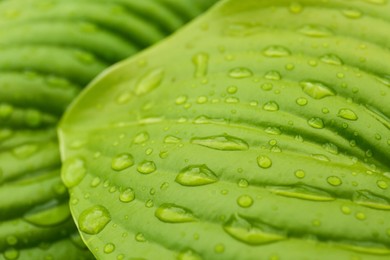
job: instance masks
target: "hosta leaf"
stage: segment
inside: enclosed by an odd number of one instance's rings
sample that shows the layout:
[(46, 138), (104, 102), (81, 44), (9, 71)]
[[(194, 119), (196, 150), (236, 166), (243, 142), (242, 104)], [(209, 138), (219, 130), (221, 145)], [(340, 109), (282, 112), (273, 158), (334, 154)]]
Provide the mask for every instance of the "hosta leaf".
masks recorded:
[[(93, 257), (78, 238), (77, 231), (69, 211), (67, 191), (60, 178), (60, 158), (55, 127), (60, 117), (69, 103), (90, 80), (108, 66), (129, 56), (163, 38), (203, 11), (216, 1), (208, 0), (194, 2), (187, 0), (173, 1), (163, 0), (143, 1), (131, 0), (10, 0), (0, 2), (0, 253), (0, 259), (89, 259)], [(71, 181), (76, 181), (85, 174), (79, 161), (72, 169), (75, 177)], [(131, 197), (131, 192), (123, 194), (122, 199), (128, 201)], [(82, 143), (72, 143), (75, 148)]]
[[(123, 258), (138, 259), (388, 259), (390, 255), (390, 119), (389, 19), (390, 5), (387, 1), (318, 1), (314, 0), (288, 1), (226, 0), (170, 38), (101, 74), (79, 97), (66, 114), (60, 126), (61, 150), (66, 167), (62, 169), (62, 178), (70, 189), (72, 213), (89, 247), (99, 259)], [(83, 144), (72, 148), (73, 143)]]

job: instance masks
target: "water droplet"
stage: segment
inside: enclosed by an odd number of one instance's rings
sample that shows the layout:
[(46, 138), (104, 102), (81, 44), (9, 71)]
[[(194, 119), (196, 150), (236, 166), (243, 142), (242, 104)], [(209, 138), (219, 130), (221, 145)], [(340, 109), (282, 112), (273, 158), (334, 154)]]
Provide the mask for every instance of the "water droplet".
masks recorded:
[(294, 14), (298, 14), (298, 13), (302, 12), (303, 8), (303, 7), (300, 3), (296, 2), (292, 2), (289, 7), (289, 11)]
[(301, 106), (303, 106), (307, 105), (308, 101), (306, 98), (301, 97), (296, 99), (296, 103)]
[(305, 171), (304, 171), (300, 169), (298, 170), (296, 170), (294, 174), (297, 178), (301, 179), (305, 177), (306, 174)]
[(268, 71), (270, 72), (266, 72), (266, 74), (264, 76), (265, 79), (272, 80), (281, 80), (282, 78), (281, 74), (277, 71)]
[(250, 245), (262, 245), (271, 243), (286, 239), (285, 235), (278, 234), (276, 230), (270, 226), (260, 222), (256, 223), (257, 222), (252, 222), (242, 217), (237, 215), (232, 215), (223, 227), (226, 233), (227, 233), (234, 238), (240, 241)]
[(132, 155), (128, 153), (122, 153), (113, 158), (111, 164), (111, 168), (116, 171), (121, 171), (130, 167), (134, 165), (134, 159)]
[(263, 106), (263, 108), (265, 111), (274, 112), (279, 110), (279, 106), (278, 103), (277, 103), (274, 101), (270, 101), (266, 103)]
[(335, 186), (340, 186), (342, 184), (342, 180), (339, 177), (335, 176), (331, 176), (327, 178), (327, 181), (330, 185)]
[(111, 220), (111, 217), (107, 209), (103, 206), (99, 205), (95, 205), (83, 211), (80, 215), (78, 219), (78, 223), (79, 229), (83, 232), (87, 234), (94, 235), (100, 233), (104, 228)]
[(139, 133), (134, 137), (134, 141), (133, 139), (134, 144), (142, 144), (149, 140), (149, 138), (150, 138), (148, 133), (144, 131)]
[(180, 252), (177, 257), (177, 260), (203, 260), (203, 258), (192, 250), (191, 249), (187, 249), (187, 250)]
[(170, 135), (166, 136), (164, 139), (164, 143), (169, 144), (176, 144), (181, 142), (181, 139), (177, 137)]
[(238, 79), (247, 78), (253, 76), (253, 72), (250, 69), (242, 67), (238, 67), (231, 70), (230, 70), (228, 75), (233, 78)]
[(355, 214), (356, 219), (361, 220), (365, 220), (366, 219), (366, 215), (364, 213), (360, 212), (358, 212), (357, 214), (356, 212), (356, 216)]
[(303, 81), (299, 84), (301, 85), (304, 92), (311, 97), (315, 99), (320, 99), (324, 98), (328, 96), (333, 96), (335, 95), (334, 91), (324, 84), (320, 82), (304, 81)]
[(133, 190), (134, 189), (128, 188), (126, 189), (125, 189), (120, 193), (119, 198), (120, 201), (126, 203), (133, 201), (135, 198), (135, 194)]
[(343, 62), (337, 55), (333, 54), (327, 54), (321, 57), (320, 58), (321, 61), (328, 64), (333, 65), (342, 65), (343, 63)]
[(267, 91), (269, 91), (273, 89), (273, 84), (269, 83), (264, 83), (263, 85), (262, 83), (262, 87), (261, 85), (262, 90)]
[(149, 71), (140, 78), (137, 82), (135, 86), (135, 95), (140, 96), (148, 93), (152, 91), (158, 87), (161, 83), (164, 77), (164, 71), (161, 69), (155, 69)]
[(205, 96), (200, 96), (198, 97), (196, 102), (199, 104), (205, 104), (208, 100), (209, 99)]
[(19, 258), (19, 251), (17, 249), (13, 248), (8, 248), (10, 249), (6, 249), (3, 254), (5, 259), (8, 260), (15, 260)]
[(325, 37), (330, 36), (333, 34), (331, 30), (323, 26), (315, 25), (306, 25), (304, 26), (298, 30), (298, 32), (304, 35), (311, 37)]
[(237, 91), (239, 89), (235, 86), (230, 86), (227, 88), (227, 92), (230, 94), (235, 94)]
[(218, 181), (218, 178), (216, 174), (205, 165), (193, 165), (186, 167), (180, 171), (180, 172), (176, 177), (175, 181), (180, 184), (186, 186), (197, 186), (210, 184)]
[(20, 159), (24, 159), (29, 157), (33, 155), (38, 149), (38, 146), (34, 144), (26, 144), (19, 146), (12, 149), (12, 154), (16, 157)]
[(5, 119), (9, 117), (13, 112), (14, 111), (13, 106), (12, 106), (8, 104), (0, 104), (0, 117), (1, 119)]
[(378, 180), (377, 182), (377, 186), (380, 188), (385, 190), (386, 189), (390, 186), (389, 185), (386, 181), (382, 180)]
[(226, 103), (231, 104), (235, 104), (239, 103), (239, 99), (235, 97), (227, 97), (225, 100)]
[(282, 132), (279, 128), (275, 127), (268, 127), (264, 130), (267, 134), (274, 135), (281, 135), (282, 133)]
[(68, 159), (63, 163), (61, 175), (62, 173), (62, 179), (65, 185), (69, 188), (71, 188), (79, 184), (85, 176), (87, 171), (84, 160), (78, 157)]
[(331, 196), (331, 195), (324, 191), (323, 190), (305, 185), (297, 185), (293, 186), (279, 186), (269, 187), (270, 190), (275, 194), (287, 197), (295, 198), (304, 200), (319, 201), (332, 201), (336, 199)]
[(264, 169), (267, 169), (271, 167), (272, 166), (272, 162), (270, 158), (269, 157), (264, 155), (261, 155), (257, 157), (257, 162), (258, 166)]
[(237, 203), (240, 207), (247, 208), (251, 207), (253, 203), (253, 198), (248, 195), (242, 195), (237, 198)]
[(151, 208), (155, 205), (154, 204), (153, 200), (150, 199), (145, 202), (145, 207), (150, 208)]
[(323, 148), (328, 152), (334, 154), (338, 154), (339, 152), (338, 153), (338, 148), (335, 144), (331, 143), (327, 143), (323, 145)]
[(171, 223), (179, 223), (192, 222), (196, 220), (191, 211), (183, 207), (178, 206), (174, 204), (168, 203), (164, 204), (163, 204), (158, 208), (157, 208), (155, 212), (155, 216), (160, 220), (164, 222)]
[(137, 170), (140, 173), (145, 174), (149, 174), (154, 172), (155, 170), (156, 172), (156, 166), (154, 162), (152, 161), (144, 161), (138, 165)]
[(112, 243), (107, 243), (104, 247), (104, 253), (108, 254), (112, 253), (115, 249), (115, 245)]
[(238, 187), (243, 188), (245, 188), (249, 186), (249, 182), (245, 179), (240, 179), (238, 182)]
[(337, 115), (338, 116), (345, 119), (353, 121), (355, 121), (359, 118), (357, 116), (352, 110), (348, 109), (340, 109)]
[(135, 240), (138, 242), (146, 242), (146, 239), (144, 235), (142, 234), (144, 233), (137, 233), (135, 236)]
[(317, 129), (321, 129), (325, 127), (323, 120), (321, 118), (313, 117), (315, 118), (311, 118), (307, 121), (308, 125), (312, 127)]
[(231, 136), (227, 135), (222, 135), (218, 136), (201, 137), (192, 138), (190, 143), (195, 144), (216, 150), (231, 151), (241, 151), (249, 149), (249, 145), (243, 140), (236, 137)]
[(100, 185), (101, 181), (102, 180), (98, 177), (94, 177), (91, 182), (90, 185), (90, 186), (94, 188)]
[(268, 57), (285, 57), (291, 55), (290, 49), (289, 51), (286, 47), (285, 47), (277, 45), (273, 45), (268, 47), (263, 50), (263, 54)]
[(192, 61), (195, 66), (195, 72), (194, 76), (197, 78), (201, 78), (206, 76), (207, 74), (208, 66), (208, 62), (209, 58), (208, 54), (204, 53), (199, 53), (195, 55), (194, 55), (192, 59)]
[(349, 9), (345, 9), (341, 11), (344, 16), (348, 18), (355, 19), (361, 18), (363, 14), (360, 10), (351, 8), (347, 8)]
[(116, 99), (116, 103), (121, 105), (124, 104), (128, 103), (133, 97), (133, 94), (129, 92), (124, 92), (120, 94)]

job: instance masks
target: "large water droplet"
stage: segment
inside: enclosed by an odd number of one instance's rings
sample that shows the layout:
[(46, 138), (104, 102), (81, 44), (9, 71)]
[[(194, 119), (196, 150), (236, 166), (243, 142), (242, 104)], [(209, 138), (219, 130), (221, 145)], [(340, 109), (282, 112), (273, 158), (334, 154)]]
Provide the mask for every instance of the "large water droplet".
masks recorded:
[(297, 185), (293, 186), (285, 186), (287, 187), (281, 186), (269, 187), (270, 190), (274, 193), (278, 195), (305, 200), (318, 201), (332, 201), (336, 199), (331, 196), (331, 195), (324, 191), (316, 188), (305, 185)]
[(274, 101), (270, 101), (266, 103), (263, 106), (263, 108), (265, 111), (274, 112), (279, 110), (279, 106), (278, 103), (277, 103)]
[(263, 223), (255, 223), (245, 219), (242, 217), (237, 215), (233, 215), (227, 222), (223, 227), (226, 233), (227, 233), (234, 238), (242, 242), (246, 243), (250, 245), (262, 245), (271, 243), (286, 239), (284, 235), (277, 233), (275, 229), (270, 226)]
[(110, 214), (107, 209), (103, 206), (99, 205), (95, 205), (83, 211), (80, 215), (78, 219), (78, 223), (79, 229), (83, 232), (87, 234), (94, 235), (100, 233), (104, 228), (111, 220), (111, 218)]
[(209, 184), (213, 183), (218, 181), (218, 178), (216, 174), (205, 165), (192, 165), (187, 167), (186, 167), (180, 171), (180, 172), (176, 177), (175, 181), (180, 184), (186, 186), (197, 186)]
[(238, 67), (229, 71), (228, 75), (233, 78), (238, 79), (247, 78), (253, 76), (253, 72), (249, 69), (244, 67)]
[(251, 196), (247, 195), (242, 195), (237, 198), (237, 203), (240, 207), (244, 208), (248, 208), (252, 206), (253, 202), (253, 200)]
[(218, 136), (213, 136), (198, 138), (199, 137), (193, 138), (191, 139), (191, 143), (199, 145), (213, 149), (227, 151), (241, 151), (249, 149), (249, 145), (243, 140), (239, 138), (227, 135), (222, 135)]
[(127, 203), (133, 201), (135, 198), (135, 194), (133, 190), (134, 189), (129, 188), (122, 190), (119, 196), (119, 200), (122, 202)]
[(257, 162), (258, 166), (264, 169), (267, 169), (271, 167), (272, 165), (272, 161), (268, 156), (264, 155), (261, 155), (257, 157)]
[(122, 153), (113, 158), (111, 164), (112, 169), (116, 171), (121, 171), (130, 167), (134, 165), (134, 159), (132, 155), (128, 153)]
[(289, 51), (286, 47), (285, 47), (277, 45), (273, 45), (268, 47), (263, 50), (263, 54), (268, 57), (283, 57), (291, 55), (290, 49)]
[(304, 81), (300, 82), (300, 86), (301, 85), (304, 92), (311, 97), (315, 99), (320, 99), (324, 98), (328, 96), (334, 96), (335, 94), (335, 92), (329, 88), (329, 87), (324, 84), (320, 82), (308, 81)]
[(65, 185), (69, 188), (71, 188), (75, 186), (80, 183), (86, 174), (87, 171), (84, 160), (78, 157), (74, 157), (74, 158), (67, 159), (63, 164), (62, 169), (62, 179)]
[(358, 117), (352, 110), (348, 109), (343, 108), (345, 109), (340, 109), (337, 115), (342, 118), (353, 121), (355, 121), (359, 118)]
[(163, 204), (158, 208), (157, 208), (155, 212), (155, 216), (160, 220), (164, 222), (171, 223), (177, 223), (192, 222), (196, 220), (194, 216), (191, 211), (183, 207), (178, 206), (174, 204), (168, 203), (164, 204)]
[(156, 166), (154, 162), (152, 161), (144, 161), (138, 165), (137, 170), (140, 173), (145, 174), (149, 174), (154, 172), (155, 170), (156, 172)]
[(321, 129), (325, 127), (323, 120), (321, 118), (313, 117), (315, 118), (311, 118), (307, 121), (308, 125), (312, 127), (317, 129)]
[(323, 26), (315, 25), (306, 25), (304, 26), (298, 30), (298, 32), (307, 36), (312, 37), (325, 37), (329, 36), (333, 34), (331, 30)]
[(140, 78), (137, 82), (135, 86), (135, 90), (134, 91), (137, 96), (140, 96), (148, 93), (152, 91), (158, 87), (161, 83), (164, 77), (164, 71), (161, 69), (155, 69), (149, 71)]
[(192, 59), (192, 61), (195, 66), (195, 72), (194, 76), (197, 78), (205, 77), (207, 74), (208, 66), (208, 62), (209, 58), (208, 54), (204, 53), (199, 53), (195, 55), (194, 55)]

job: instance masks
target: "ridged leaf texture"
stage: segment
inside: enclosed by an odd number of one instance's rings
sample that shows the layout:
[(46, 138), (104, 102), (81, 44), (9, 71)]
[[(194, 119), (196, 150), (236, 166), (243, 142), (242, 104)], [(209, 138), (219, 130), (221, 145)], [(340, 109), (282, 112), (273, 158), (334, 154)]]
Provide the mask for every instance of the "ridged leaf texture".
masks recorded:
[(222, 2), (170, 38), (101, 74), (81, 95), (66, 114), (60, 126), (61, 151), (65, 162), (61, 175), (71, 194), (71, 208), (84, 240), (99, 259), (286, 259), (389, 259), (390, 255), (390, 119), (390, 68), (389, 3), (385, 0), (349, 1), (228, 0)]
[(79, 237), (68, 207), (68, 193), (60, 178), (60, 158), (56, 130), (56, 126), (60, 117), (67, 106), (87, 83), (108, 66), (131, 55), (163, 38), (206, 9), (216, 1), (162, 0), (150, 0), (146, 1), (130, 0), (6, 0), (0, 2), (0, 259), (88, 259), (93, 258)]

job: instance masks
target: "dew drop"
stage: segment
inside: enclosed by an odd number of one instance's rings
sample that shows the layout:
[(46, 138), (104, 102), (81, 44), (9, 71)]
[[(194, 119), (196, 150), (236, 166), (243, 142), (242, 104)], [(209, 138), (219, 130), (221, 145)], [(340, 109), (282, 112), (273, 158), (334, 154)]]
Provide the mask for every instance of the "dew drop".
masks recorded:
[(180, 171), (180, 173), (176, 176), (175, 181), (180, 184), (186, 186), (196, 186), (205, 185), (217, 182), (218, 178), (216, 174), (205, 165), (193, 165), (186, 167)]
[(269, 157), (264, 155), (261, 155), (257, 157), (257, 162), (258, 166), (264, 169), (267, 169), (271, 167), (272, 166), (272, 162), (270, 158)]
[(281, 135), (282, 133), (282, 132), (279, 128), (275, 127), (268, 127), (264, 130), (267, 134), (274, 135)]
[(360, 212), (358, 212), (357, 214), (356, 212), (356, 216), (355, 214), (356, 219), (361, 220), (365, 220), (366, 219), (366, 215), (364, 213)]
[(195, 78), (201, 78), (206, 76), (207, 74), (209, 57), (208, 54), (204, 53), (199, 53), (195, 55), (194, 55), (192, 59), (192, 61), (195, 66), (195, 72), (194, 74)]
[(261, 85), (262, 90), (267, 91), (269, 91), (273, 89), (273, 84), (269, 83), (265, 83)]
[(126, 104), (128, 102), (133, 98), (133, 94), (128, 92), (124, 92), (120, 94), (116, 99), (116, 103), (122, 105), (122, 104)]
[(145, 207), (150, 208), (151, 208), (155, 205), (154, 204), (153, 200), (150, 199), (145, 202)]
[(337, 115), (337, 116), (342, 118), (345, 119), (353, 121), (355, 121), (359, 118), (358, 117), (352, 110), (348, 109), (343, 108), (345, 109), (340, 109)]
[(327, 54), (321, 57), (320, 58), (321, 61), (327, 64), (334, 65), (342, 65), (343, 63), (343, 62), (337, 55), (333, 54)]
[(135, 143), (133, 144), (142, 144), (149, 140), (149, 134), (145, 131), (138, 133), (134, 138), (133, 142)]
[(356, 9), (348, 8), (349, 9), (345, 9), (341, 11), (344, 16), (348, 18), (355, 19), (361, 18), (363, 14), (360, 10)]
[(156, 166), (154, 162), (152, 161), (144, 161), (138, 165), (137, 170), (139, 173), (144, 174), (149, 174), (154, 172), (155, 170), (156, 172)]
[(176, 144), (181, 142), (181, 139), (177, 137), (170, 135), (166, 136), (164, 139), (164, 143), (169, 144)]
[(158, 87), (161, 83), (164, 77), (164, 71), (161, 69), (155, 69), (149, 71), (140, 78), (137, 82), (135, 86), (135, 95), (140, 96), (148, 93), (152, 91)]
[(128, 203), (134, 200), (135, 198), (135, 194), (133, 190), (134, 189), (128, 188), (126, 189), (125, 189), (120, 193), (119, 198), (120, 201), (126, 203)]
[(249, 69), (244, 67), (238, 67), (229, 71), (228, 75), (232, 78), (238, 79), (247, 78), (253, 76), (253, 72)]
[(204, 137), (196, 137), (191, 139), (191, 143), (194, 144), (217, 150), (228, 151), (240, 151), (247, 150), (249, 149), (249, 145), (243, 140), (239, 138), (231, 136), (225, 134), (225, 135), (214, 136)]
[(115, 249), (115, 245), (112, 243), (107, 243), (104, 247), (104, 253), (108, 254), (112, 253)]
[(249, 182), (245, 179), (240, 179), (238, 182), (238, 187), (243, 188), (247, 188), (249, 186)]
[(285, 57), (291, 55), (290, 49), (289, 51), (286, 47), (285, 47), (277, 45), (273, 45), (268, 47), (263, 50), (263, 54), (268, 57)]
[(352, 214), (351, 213), (351, 209), (347, 206), (342, 206), (341, 209), (342, 213), (346, 215)]
[(322, 119), (321, 118), (313, 117), (315, 118), (310, 118), (307, 122), (309, 126), (314, 127), (312, 128), (320, 129), (324, 128), (324, 123)]
[(90, 186), (94, 188), (100, 185), (101, 181), (102, 180), (98, 177), (94, 177), (91, 182), (90, 185)]
[(104, 228), (111, 220), (111, 217), (107, 209), (103, 206), (99, 205), (95, 205), (83, 211), (80, 215), (78, 219), (78, 225), (81, 231), (87, 234), (94, 235), (100, 233)]
[(62, 175), (62, 179), (65, 185), (69, 188), (71, 188), (79, 184), (85, 176), (87, 171), (84, 160), (78, 157), (74, 157), (74, 158), (67, 159), (63, 164), (61, 173)]
[(177, 260), (203, 260), (203, 258), (191, 249), (187, 249), (187, 250), (180, 252), (177, 257)]
[(146, 239), (143, 233), (137, 233), (135, 236), (135, 240), (138, 242), (146, 242)]
[(300, 169), (298, 171), (297, 169), (294, 173), (295, 176), (300, 179), (304, 178), (306, 174), (305, 171), (304, 171)]
[(331, 143), (327, 143), (323, 145), (323, 148), (328, 152), (333, 154), (337, 154), (339, 153), (338, 148), (335, 144)]
[(252, 196), (251, 198), (249, 195), (242, 195), (237, 198), (237, 203), (240, 207), (244, 208), (248, 208), (252, 206), (253, 202)]
[(194, 216), (191, 211), (183, 207), (178, 206), (174, 204), (168, 203), (164, 204), (163, 204), (158, 208), (157, 208), (155, 212), (155, 216), (160, 220), (164, 222), (171, 223), (179, 223), (192, 222), (196, 220)]
[(301, 97), (296, 99), (296, 103), (301, 106), (303, 106), (307, 105), (308, 101), (306, 98)]
[(282, 78), (281, 74), (277, 71), (271, 71), (267, 72), (264, 76), (264, 78), (269, 80), (273, 80), (278, 81), (276, 80), (281, 80)]
[(225, 232), (234, 238), (240, 241), (250, 245), (262, 245), (271, 243), (286, 239), (286, 237), (282, 235), (277, 233), (273, 228), (265, 224), (261, 223), (254, 223), (250, 221), (245, 219), (242, 217), (237, 215), (233, 215), (226, 223), (223, 227)]
[(113, 158), (111, 164), (111, 168), (116, 171), (121, 171), (130, 167), (134, 165), (134, 159), (132, 155), (128, 153), (122, 153)]
[(378, 182), (377, 180), (377, 185), (379, 188), (384, 190), (388, 188), (389, 186), (389, 185), (386, 181), (380, 180)]
[(320, 82), (307, 81), (303, 81), (299, 84), (301, 85), (304, 92), (311, 97), (315, 99), (320, 99), (324, 98), (328, 96), (334, 96), (335, 94), (329, 87), (324, 84)]
[(323, 26), (315, 25), (306, 25), (304, 26), (298, 30), (298, 32), (304, 35), (311, 37), (326, 37), (332, 35), (332, 34), (331, 30)]
[(227, 88), (227, 92), (230, 94), (235, 94), (237, 91), (238, 90), (236, 86), (230, 86)]
[(274, 112), (279, 110), (279, 106), (278, 103), (277, 103), (274, 101), (270, 101), (266, 103), (263, 106), (263, 108), (265, 111)]
[(342, 180), (339, 177), (335, 176), (331, 176), (327, 178), (327, 181), (330, 185), (335, 186), (340, 186), (342, 184)]

